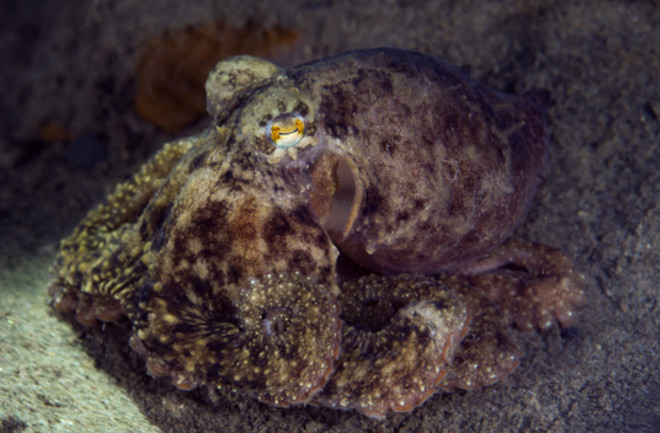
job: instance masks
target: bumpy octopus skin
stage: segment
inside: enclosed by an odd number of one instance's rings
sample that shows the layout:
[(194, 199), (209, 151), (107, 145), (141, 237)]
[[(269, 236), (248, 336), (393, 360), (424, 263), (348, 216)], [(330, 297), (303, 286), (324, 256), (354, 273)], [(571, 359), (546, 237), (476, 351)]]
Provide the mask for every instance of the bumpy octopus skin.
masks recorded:
[(557, 321), (565, 327), (574, 323), (574, 309), (583, 299), (582, 278), (558, 250), (507, 239), (522, 219), (542, 178), (548, 148), (545, 121), (548, 93), (537, 89), (522, 96), (502, 94), (475, 83), (461, 70), (419, 53), (393, 49), (353, 51), (286, 70), (260, 59), (242, 56), (219, 62), (207, 80), (208, 108), (215, 124), (202, 134), (166, 144), (132, 179), (117, 186), (106, 202), (93, 210), (61, 244), (49, 291), (54, 306), (86, 325), (127, 316), (132, 325), (131, 347), (143, 357), (152, 376), (167, 376), (182, 390), (201, 385), (242, 393), (277, 406), (311, 403), (335, 408), (354, 409), (379, 419), (392, 411), (410, 411), (438, 390), (473, 389), (497, 382), (518, 366), (520, 354), (508, 331), (511, 324), (523, 329), (547, 329)]

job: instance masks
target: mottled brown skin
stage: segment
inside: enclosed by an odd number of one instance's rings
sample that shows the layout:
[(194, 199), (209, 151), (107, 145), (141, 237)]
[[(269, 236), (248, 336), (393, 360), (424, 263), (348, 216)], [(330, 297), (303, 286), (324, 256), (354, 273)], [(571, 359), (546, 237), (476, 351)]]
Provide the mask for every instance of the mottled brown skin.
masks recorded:
[(297, 68), (290, 72), (298, 87), (315, 96), (314, 103), (318, 105), (318, 145), (354, 164), (357, 171), (354, 175), (363, 192), (360, 203), (356, 204), (358, 216), (345, 237), (332, 236), (340, 250), (362, 266), (385, 273), (453, 271), (474, 260), (503, 241), (520, 222), (540, 182), (546, 160), (547, 146), (544, 115), (548, 100), (547, 92), (535, 91), (522, 97), (499, 93), (475, 84), (458, 69), (426, 56), (400, 51), (374, 52), (359, 56), (349, 55)]
[(558, 250), (511, 241), (500, 246), (522, 218), (540, 182), (548, 150), (544, 118), (548, 92), (534, 91), (521, 97), (491, 91), (471, 81), (462, 71), (419, 53), (391, 49), (351, 52), (284, 71), (269, 62), (244, 56), (218, 63), (207, 81), (208, 107), (215, 125), (200, 135), (169, 143), (129, 181), (118, 186), (105, 204), (92, 211), (62, 244), (49, 293), (59, 311), (75, 311), (79, 322), (112, 321), (126, 314), (134, 327), (130, 345), (145, 358), (150, 373), (169, 376), (177, 387), (187, 390), (199, 384), (245, 393), (278, 407), (307, 402), (358, 411), (380, 419), (391, 411), (409, 411), (438, 390), (471, 389), (496, 382), (518, 366), (518, 350), (506, 331), (511, 321), (521, 328), (548, 328), (558, 319), (564, 326), (573, 322), (573, 308), (582, 301), (581, 278)]

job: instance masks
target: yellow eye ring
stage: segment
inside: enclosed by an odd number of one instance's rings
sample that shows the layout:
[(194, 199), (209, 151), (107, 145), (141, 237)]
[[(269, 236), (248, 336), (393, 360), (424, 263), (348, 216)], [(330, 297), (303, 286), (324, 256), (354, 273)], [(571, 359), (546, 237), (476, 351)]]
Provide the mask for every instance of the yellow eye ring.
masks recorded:
[(304, 132), (304, 122), (302, 116), (296, 113), (286, 113), (278, 116), (271, 120), (268, 125), (267, 130), (274, 145), (278, 148), (284, 149), (295, 145), (302, 139)]

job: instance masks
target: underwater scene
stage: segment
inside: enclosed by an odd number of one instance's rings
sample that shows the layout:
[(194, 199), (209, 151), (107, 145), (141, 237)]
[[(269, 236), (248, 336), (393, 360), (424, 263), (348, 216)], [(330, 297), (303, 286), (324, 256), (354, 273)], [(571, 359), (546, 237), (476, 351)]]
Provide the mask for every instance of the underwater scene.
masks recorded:
[(5, 6), (2, 81), (0, 173), (0, 432), (208, 432), (585, 431), (652, 432), (660, 430), (659, 394), (660, 180), (660, 61), (654, 53), (660, 14), (652, 5), (470, 2), (372, 2), (294, 1), (276, 6), (263, 1), (123, 2), (28, 1)]

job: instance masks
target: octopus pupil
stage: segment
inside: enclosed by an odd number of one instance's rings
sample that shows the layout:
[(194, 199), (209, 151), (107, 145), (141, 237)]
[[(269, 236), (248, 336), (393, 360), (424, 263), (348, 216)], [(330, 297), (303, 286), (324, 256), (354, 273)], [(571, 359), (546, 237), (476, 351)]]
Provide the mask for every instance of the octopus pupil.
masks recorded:
[(291, 309), (283, 306), (279, 306), (270, 309), (266, 312), (262, 322), (265, 334), (269, 336), (276, 336), (281, 335), (286, 332), (292, 315)]

